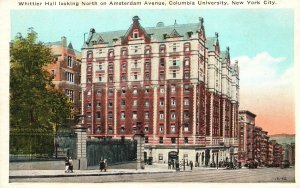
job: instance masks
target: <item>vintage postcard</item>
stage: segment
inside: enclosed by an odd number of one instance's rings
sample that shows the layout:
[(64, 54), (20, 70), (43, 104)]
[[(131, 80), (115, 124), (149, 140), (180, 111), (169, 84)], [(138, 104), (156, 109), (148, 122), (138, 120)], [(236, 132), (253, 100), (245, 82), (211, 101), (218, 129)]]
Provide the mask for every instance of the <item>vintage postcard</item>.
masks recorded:
[(296, 52), (299, 47), (299, 3), (295, 0), (259, 0), (255, 1), (239, 0), (176, 1), (142, 0), (127, 1), (105, 0), (88, 1), (84, 0), (32, 0), (0, 1), (1, 11), (1, 51), (2, 67), (0, 76), (2, 81), (1, 98), (1, 147), (3, 151), (1, 157), (1, 183), (4, 187), (33, 186), (40, 184), (47, 187), (97, 186), (101, 182), (110, 187), (121, 186), (184, 186), (187, 181), (193, 186), (202, 186), (209, 182), (214, 186), (257, 186), (296, 187), (298, 182), (296, 152), (298, 145), (296, 141), (297, 104), (299, 92), (298, 82), (299, 56)]

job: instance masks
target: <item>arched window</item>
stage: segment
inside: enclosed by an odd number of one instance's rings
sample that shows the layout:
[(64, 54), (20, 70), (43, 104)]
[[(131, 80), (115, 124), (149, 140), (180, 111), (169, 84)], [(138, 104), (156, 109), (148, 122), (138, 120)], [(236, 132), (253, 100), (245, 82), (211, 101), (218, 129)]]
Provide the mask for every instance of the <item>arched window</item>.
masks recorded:
[(128, 51), (126, 47), (123, 47), (121, 50), (121, 56), (127, 56), (128, 55)]
[(87, 60), (90, 61), (93, 59), (93, 52), (92, 51), (88, 51), (87, 54)]
[(114, 56), (114, 53), (113, 49), (110, 49), (108, 52), (108, 57), (111, 58)]
[(148, 55), (151, 53), (151, 45), (150, 47), (149, 45), (145, 47), (145, 54)]
[(159, 48), (159, 53), (164, 54), (166, 51), (166, 46), (163, 44), (161, 44)]
[(138, 29), (135, 29), (133, 32), (133, 36), (131, 36), (135, 39), (139, 38), (139, 33)]

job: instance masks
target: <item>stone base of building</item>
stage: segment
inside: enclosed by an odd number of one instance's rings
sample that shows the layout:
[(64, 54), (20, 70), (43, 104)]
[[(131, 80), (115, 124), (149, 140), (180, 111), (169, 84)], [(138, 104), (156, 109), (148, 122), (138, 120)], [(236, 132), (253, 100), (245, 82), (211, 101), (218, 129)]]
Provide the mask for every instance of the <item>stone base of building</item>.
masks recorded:
[[(191, 160), (195, 166), (201, 166), (206, 167), (204, 166), (216, 167), (218, 164), (226, 162), (233, 162), (234, 164), (238, 164), (237, 146), (233, 147), (233, 146), (229, 147), (221, 146), (179, 146), (179, 162), (183, 164), (183, 159), (187, 165)], [(145, 151), (144, 156), (147, 162), (150, 158), (153, 163), (165, 163), (167, 164), (169, 160), (176, 160), (177, 154), (177, 145), (145, 145)]]

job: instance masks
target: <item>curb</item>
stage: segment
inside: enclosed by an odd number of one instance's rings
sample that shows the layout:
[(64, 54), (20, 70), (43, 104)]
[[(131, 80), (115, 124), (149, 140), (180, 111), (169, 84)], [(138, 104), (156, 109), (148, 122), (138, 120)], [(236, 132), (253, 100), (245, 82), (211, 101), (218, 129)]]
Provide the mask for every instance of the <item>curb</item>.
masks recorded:
[[(49, 178), (66, 177), (71, 177), (88, 176), (102, 176), (119, 175), (125, 175), (142, 174), (160, 173), (171, 173), (174, 171), (168, 171), (170, 172), (164, 171), (160, 172), (159, 171), (155, 172), (127, 172), (109, 173), (103, 173), (85, 174), (75, 174), (77, 173), (71, 174), (67, 174), (49, 175), (30, 175), (14, 176), (15, 175), (9, 176), (9, 179), (16, 179), (33, 178)], [(179, 172), (183, 172), (185, 171), (181, 171)], [(174, 172), (176, 172), (175, 170)]]

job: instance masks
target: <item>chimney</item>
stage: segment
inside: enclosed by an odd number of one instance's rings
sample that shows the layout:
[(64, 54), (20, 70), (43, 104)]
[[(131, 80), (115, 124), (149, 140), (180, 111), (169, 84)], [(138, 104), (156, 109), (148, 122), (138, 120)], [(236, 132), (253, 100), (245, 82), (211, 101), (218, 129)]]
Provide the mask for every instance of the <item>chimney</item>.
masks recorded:
[(64, 36), (62, 36), (61, 39), (61, 43), (63, 47), (67, 47), (67, 38)]

